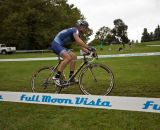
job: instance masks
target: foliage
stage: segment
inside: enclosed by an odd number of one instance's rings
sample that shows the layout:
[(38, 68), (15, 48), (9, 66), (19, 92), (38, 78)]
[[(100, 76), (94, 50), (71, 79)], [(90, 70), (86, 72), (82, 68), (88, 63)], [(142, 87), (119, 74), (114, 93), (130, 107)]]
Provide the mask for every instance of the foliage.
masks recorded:
[(96, 32), (95, 39), (102, 40), (104, 41), (104, 39), (105, 41), (107, 37), (111, 30), (109, 27), (106, 27), (104, 26), (102, 27)]
[(160, 26), (158, 25), (159, 26), (155, 29), (153, 37), (156, 38), (153, 40), (160, 40)]
[(78, 9), (72, 5), (67, 4), (67, 0), (1, 0), (0, 5), (0, 26), (1, 32), (0, 37), (0, 41), (7, 44), (8, 45), (13, 45), (17, 47), (17, 49), (44, 49), (48, 47), (53, 38), (57, 33), (59, 31), (65, 28), (69, 27), (74, 26), (75, 23), (82, 15), (79, 9)]
[(112, 33), (115, 35), (113, 36), (117, 36), (121, 38), (123, 43), (127, 43), (131, 40), (128, 39), (127, 32), (128, 26), (120, 19), (116, 19), (115, 21), (114, 19), (114, 23), (115, 27), (112, 29)]
[[(95, 39), (97, 39), (105, 42), (106, 41), (109, 43), (114, 43), (112, 42), (118, 43), (116, 42), (121, 43), (121, 42), (125, 43), (128, 43), (129, 41), (127, 34), (127, 32), (128, 26), (126, 25), (125, 24), (121, 19), (116, 19), (115, 21), (114, 19), (114, 23), (115, 27), (112, 29), (111, 29), (108, 27), (102, 26), (104, 27), (102, 27), (96, 32)], [(123, 41), (119, 41), (117, 38), (117, 37), (121, 39)]]
[(147, 28), (144, 28), (144, 32), (141, 34), (143, 35), (141, 41), (141, 42), (145, 42), (150, 41), (150, 36), (147, 30)]
[(147, 28), (144, 28), (144, 30), (142, 34), (141, 41), (142, 42), (156, 41), (160, 41), (160, 26), (158, 25), (159, 26), (155, 29), (154, 33), (152, 32), (149, 33), (147, 30)]

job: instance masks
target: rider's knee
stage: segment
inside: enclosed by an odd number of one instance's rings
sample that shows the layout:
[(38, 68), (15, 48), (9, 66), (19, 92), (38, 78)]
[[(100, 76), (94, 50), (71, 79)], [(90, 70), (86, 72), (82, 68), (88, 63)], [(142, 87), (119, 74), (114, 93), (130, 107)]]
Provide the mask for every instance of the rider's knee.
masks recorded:
[(69, 54), (64, 60), (68, 62), (72, 61), (72, 58)]
[(77, 56), (75, 55), (73, 55), (72, 58), (72, 60), (77, 60)]
[(72, 52), (71, 54), (70, 52), (70, 56), (72, 57), (72, 60), (77, 60), (77, 55), (76, 54)]

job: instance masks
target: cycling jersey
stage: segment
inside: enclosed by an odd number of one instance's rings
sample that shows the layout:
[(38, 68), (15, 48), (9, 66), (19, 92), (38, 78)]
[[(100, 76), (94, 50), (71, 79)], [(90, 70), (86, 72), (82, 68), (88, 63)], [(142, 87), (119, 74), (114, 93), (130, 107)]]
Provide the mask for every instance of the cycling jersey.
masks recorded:
[(61, 55), (66, 51), (67, 51), (69, 50), (65, 48), (65, 46), (70, 44), (75, 41), (73, 34), (75, 34), (75, 33), (79, 35), (79, 32), (77, 28), (73, 27), (74, 28), (71, 28), (63, 30), (57, 34), (52, 43), (52, 46), (51, 47), (54, 52), (59, 55)]

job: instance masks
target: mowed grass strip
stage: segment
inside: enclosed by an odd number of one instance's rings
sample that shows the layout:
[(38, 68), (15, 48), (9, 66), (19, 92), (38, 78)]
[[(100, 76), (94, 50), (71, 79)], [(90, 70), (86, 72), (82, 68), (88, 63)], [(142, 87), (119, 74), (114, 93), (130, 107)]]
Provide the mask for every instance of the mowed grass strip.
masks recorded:
[[(106, 44), (103, 46), (103, 50), (101, 50), (99, 44), (101, 43), (97, 43), (97, 45), (95, 46), (99, 55), (104, 55), (117, 54), (121, 54), (125, 53), (123, 54), (134, 53), (139, 53), (156, 52), (160, 52), (160, 46), (146, 46), (149, 45), (160, 45), (160, 41), (156, 41), (156, 42), (137, 43), (133, 44), (130, 48), (130, 46), (126, 44), (125, 47), (126, 48), (122, 51), (118, 51), (119, 47), (122, 47), (122, 45), (118, 45), (116, 44), (110, 45)], [(0, 59), (8, 59), (25, 58), (32, 58), (49, 57), (56, 57), (56, 55), (54, 53), (50, 52), (38, 52), (36, 53), (16, 53), (12, 55), (0, 55)], [(74, 52), (78, 55), (80, 55), (80, 51), (79, 50), (80, 48), (77, 44), (77, 46), (74, 50)]]
[[(133, 112), (113, 110), (89, 109), (83, 108), (63, 107), (43, 105), (23, 104), (18, 103), (0, 102), (0, 129), (8, 130), (12, 129), (31, 130), (37, 129), (41, 130), (66, 129), (93, 129), (126, 130), (130, 129), (141, 130), (143, 129), (148, 130), (158, 130), (160, 127), (159, 121), (160, 115), (153, 113)], [(115, 76), (116, 82), (115, 87), (110, 95), (117, 96), (126, 96), (149, 97), (159, 97), (160, 93), (160, 65), (160, 56), (150, 56), (148, 57), (130, 57), (118, 58), (100, 59), (96, 62), (105, 64), (109, 66), (112, 70)], [(30, 82), (31, 77), (34, 71), (42, 66), (55, 65), (56, 61), (34, 61), (30, 62), (4, 62), (0, 64), (0, 80), (1, 84), (0, 87), (0, 91), (31, 91)], [(70, 87), (61, 93), (82, 94), (78, 87), (72, 86)], [(146, 124), (150, 124), (146, 127)]]

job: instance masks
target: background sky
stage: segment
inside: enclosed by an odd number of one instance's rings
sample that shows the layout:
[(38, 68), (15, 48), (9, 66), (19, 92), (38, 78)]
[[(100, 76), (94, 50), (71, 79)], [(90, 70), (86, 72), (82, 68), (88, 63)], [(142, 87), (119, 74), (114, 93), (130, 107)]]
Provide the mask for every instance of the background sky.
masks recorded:
[[(126, 25), (128, 25), (128, 38), (131, 40), (138, 40), (140, 41), (144, 28), (148, 28), (148, 32), (154, 32), (155, 28), (157, 28), (158, 24), (160, 25), (160, 0), (68, 0), (68, 4), (73, 4), (78, 8), (80, 9), (82, 14), (86, 17), (86, 19), (89, 23), (94, 32), (95, 33), (100, 27), (105, 26), (112, 28), (114, 27), (113, 21), (119, 18), (123, 20)], [(93, 37), (94, 36), (90, 37), (93, 38)]]

